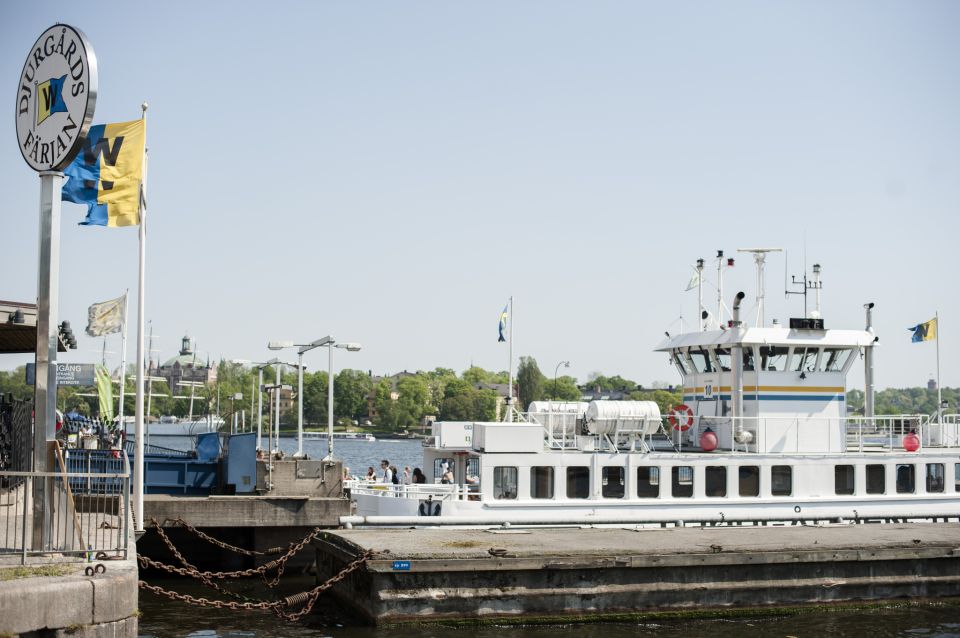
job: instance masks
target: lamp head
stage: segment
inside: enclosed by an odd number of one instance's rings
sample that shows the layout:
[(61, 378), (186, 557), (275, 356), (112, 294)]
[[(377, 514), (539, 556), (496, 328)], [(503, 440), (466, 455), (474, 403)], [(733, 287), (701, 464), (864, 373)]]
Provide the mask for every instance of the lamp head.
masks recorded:
[(294, 346), (294, 342), (287, 340), (283, 340), (281, 341), (270, 341), (268, 344), (268, 348), (271, 350), (280, 350), (284, 348), (288, 348)]
[(351, 342), (349, 343), (344, 343), (336, 344), (335, 347), (345, 349), (351, 352), (361, 351), (362, 345), (358, 343)]

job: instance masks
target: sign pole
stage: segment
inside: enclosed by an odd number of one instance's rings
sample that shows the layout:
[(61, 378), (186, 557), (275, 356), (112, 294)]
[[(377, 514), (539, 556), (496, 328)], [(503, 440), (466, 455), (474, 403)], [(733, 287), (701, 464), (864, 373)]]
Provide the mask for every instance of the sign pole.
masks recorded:
[[(52, 465), (48, 464), (48, 442), (55, 439), (57, 384), (57, 371), (56, 362), (59, 337), (57, 328), (59, 296), (61, 191), (64, 175), (58, 171), (44, 171), (39, 173), (41, 181), (38, 276), (38, 307), (36, 340), (35, 409), (33, 447), (33, 471), (53, 471)], [(44, 523), (47, 509), (45, 505), (44, 480), (35, 480), (33, 484), (33, 521), (34, 547), (40, 547), (43, 542)]]

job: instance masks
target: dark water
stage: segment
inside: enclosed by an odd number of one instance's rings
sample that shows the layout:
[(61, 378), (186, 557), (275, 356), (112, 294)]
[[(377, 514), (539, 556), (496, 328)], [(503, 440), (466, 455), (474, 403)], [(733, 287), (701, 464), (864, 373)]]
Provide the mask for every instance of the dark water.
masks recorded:
[[(268, 613), (202, 609), (175, 602), (140, 591), (140, 635), (145, 638), (190, 637), (237, 637), (280, 638), (284, 637), (385, 638), (616, 638), (639, 636), (656, 636), (662, 638), (718, 637), (722, 638), (789, 637), (803, 638), (825, 636), (860, 637), (960, 638), (960, 606), (935, 604), (903, 606), (893, 605), (879, 609), (818, 611), (789, 616), (729, 619), (721, 618), (628, 623), (562, 624), (539, 626), (487, 626), (474, 628), (420, 627), (376, 629), (359, 625), (355, 619), (344, 617), (335, 602), (322, 600), (308, 619), (296, 624), (287, 623)], [(151, 579), (154, 584), (201, 596), (208, 591), (183, 581), (162, 581)], [(300, 578), (299, 583), (290, 583), (295, 588), (309, 589), (313, 581)], [(248, 590), (250, 596), (259, 595)]]
[[(620, 638), (630, 636), (656, 636), (664, 638), (684, 638), (706, 636), (724, 638), (849, 636), (931, 638), (960, 638), (960, 604), (905, 605), (898, 602), (887, 607), (861, 610), (842, 609), (810, 612), (791, 616), (729, 619), (725, 618), (678, 620), (657, 622), (535, 626), (487, 626), (480, 628), (425, 628), (375, 629), (363, 626), (354, 618), (347, 616), (334, 600), (321, 599), (311, 616), (295, 625), (278, 619), (273, 614), (260, 612), (239, 612), (195, 607), (140, 591), (140, 635), (151, 638), (186, 637), (231, 637), (280, 638), (290, 637), (377, 638), (560, 638)], [(363, 474), (368, 466), (379, 468), (379, 460), (385, 458), (400, 468), (421, 466), (422, 457), (420, 441), (382, 440), (372, 443), (361, 441), (335, 441), (335, 453), (356, 474)], [(219, 597), (192, 581), (150, 579), (150, 583), (196, 596)], [(309, 589), (315, 584), (310, 577), (285, 578), (286, 594)], [(192, 445), (188, 437), (157, 437), (151, 442), (167, 447), (185, 449)], [(326, 453), (326, 442), (306, 440), (305, 452), (313, 458), (322, 458)], [(269, 598), (269, 594), (244, 582), (233, 590), (252, 597)], [(296, 450), (296, 439), (281, 438), (281, 448), (289, 454)]]

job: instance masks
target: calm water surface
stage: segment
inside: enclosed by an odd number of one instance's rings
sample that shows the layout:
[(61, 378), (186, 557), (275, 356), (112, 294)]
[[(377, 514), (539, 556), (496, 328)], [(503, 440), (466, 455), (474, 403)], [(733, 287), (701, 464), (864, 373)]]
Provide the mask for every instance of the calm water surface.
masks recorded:
[[(929, 638), (960, 638), (960, 606), (949, 605), (903, 606), (857, 611), (843, 610), (811, 613), (798, 616), (751, 619), (714, 619), (642, 623), (617, 623), (586, 625), (559, 625), (526, 627), (506, 626), (461, 629), (445, 628), (375, 629), (361, 626), (356, 619), (346, 616), (335, 602), (323, 598), (309, 619), (297, 624), (286, 623), (267, 613), (229, 611), (194, 607), (140, 591), (140, 635), (146, 638), (215, 637), (295, 638), (299, 637), (368, 638), (619, 638), (630, 636), (656, 636), (664, 638), (703, 636), (723, 638), (849, 636)], [(381, 440), (373, 443), (358, 441), (335, 441), (335, 453), (356, 474), (364, 474), (368, 465), (379, 469), (379, 460), (385, 458), (400, 468), (422, 466), (421, 442), (406, 440)], [(198, 596), (208, 596), (209, 591), (190, 581), (151, 579), (151, 583)], [(188, 437), (153, 437), (152, 444), (179, 449), (189, 449), (192, 444)], [(310, 577), (285, 578), (287, 593), (306, 590), (314, 585)], [(306, 440), (304, 445), (306, 454), (321, 459), (326, 453), (326, 442)], [(296, 439), (281, 438), (281, 448), (289, 454), (296, 450)], [(263, 591), (234, 589), (253, 597), (268, 598)]]

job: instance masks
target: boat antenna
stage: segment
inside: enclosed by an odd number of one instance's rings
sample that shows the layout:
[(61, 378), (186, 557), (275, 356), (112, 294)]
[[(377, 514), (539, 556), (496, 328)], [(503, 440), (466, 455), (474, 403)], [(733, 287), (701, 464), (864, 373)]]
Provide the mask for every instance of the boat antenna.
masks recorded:
[[(789, 284), (785, 281), (785, 295), (795, 294), (804, 296), (804, 317), (821, 318), (821, 292), (822, 286), (821, 273), (822, 269), (819, 263), (813, 264), (813, 280), (808, 279), (806, 269), (804, 270), (803, 278), (799, 280), (793, 275)], [(813, 313), (808, 313), (808, 303), (807, 298), (809, 290), (815, 290), (815, 309)], [(802, 288), (799, 290), (789, 290), (788, 285), (796, 286)]]
[(776, 252), (782, 252), (783, 248), (739, 248), (738, 252), (752, 253), (756, 266), (757, 273), (756, 294), (756, 299), (757, 313), (755, 326), (762, 327), (765, 321), (764, 310), (764, 299), (765, 295), (764, 284), (764, 271), (765, 261), (767, 253)]
[(723, 274), (724, 268), (732, 268), (735, 264), (734, 258), (724, 258), (724, 250), (718, 250), (716, 258), (717, 262), (717, 316), (718, 325), (723, 326), (723, 311), (725, 307), (723, 300)]

